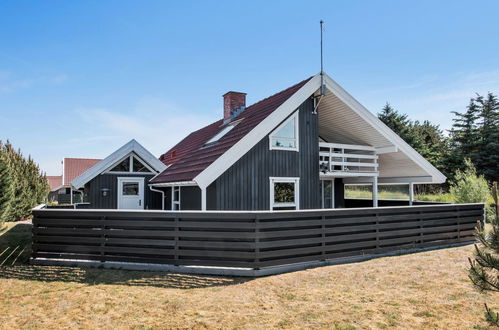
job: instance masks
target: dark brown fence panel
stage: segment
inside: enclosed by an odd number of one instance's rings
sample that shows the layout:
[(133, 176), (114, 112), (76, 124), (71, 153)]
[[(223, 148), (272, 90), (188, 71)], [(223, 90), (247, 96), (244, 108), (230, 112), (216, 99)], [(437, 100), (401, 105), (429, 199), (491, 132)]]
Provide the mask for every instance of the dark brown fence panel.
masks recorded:
[(131, 262), (144, 263), (258, 268), (352, 256), (473, 241), (476, 222), (484, 218), (484, 204), (447, 205), (295, 211), (277, 212), (179, 212), (95, 210), (34, 210), (33, 229), (33, 258), (62, 259), (72, 261), (82, 260)]
[(90, 260), (185, 265), (233, 266), (240, 267), (254, 267), (253, 263), (255, 252), (253, 243), (255, 238), (254, 219), (243, 214), (212, 214), (177, 212), (125, 211), (66, 210), (35, 210), (33, 222), (33, 258), (50, 258), (70, 260)]

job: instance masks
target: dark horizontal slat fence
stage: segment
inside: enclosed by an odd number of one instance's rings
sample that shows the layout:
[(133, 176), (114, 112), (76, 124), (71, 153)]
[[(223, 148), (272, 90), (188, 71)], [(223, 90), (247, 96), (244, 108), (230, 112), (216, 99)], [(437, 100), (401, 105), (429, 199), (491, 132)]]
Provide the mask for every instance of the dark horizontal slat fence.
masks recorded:
[(79, 210), (59, 210), (41, 209), (33, 211), (33, 258), (129, 262), (163, 264), (238, 267), (257, 269), (265, 267), (368, 254), (374, 254), (405, 249), (444, 245), (473, 241), (476, 222), (484, 218), (484, 204), (455, 204), (423, 206), (277, 212), (179, 212), (147, 211)]

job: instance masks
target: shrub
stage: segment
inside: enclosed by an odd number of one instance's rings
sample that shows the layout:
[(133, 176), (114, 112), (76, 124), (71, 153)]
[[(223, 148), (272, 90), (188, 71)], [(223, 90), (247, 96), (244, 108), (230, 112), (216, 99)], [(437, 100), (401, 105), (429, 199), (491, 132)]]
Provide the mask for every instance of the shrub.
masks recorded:
[(45, 200), (49, 190), (48, 182), (45, 176), (41, 172), (38, 166), (31, 157), (25, 158), (19, 150), (16, 151), (8, 141), (5, 145), (0, 140), (0, 219), (3, 221), (15, 221), (25, 219), (31, 217), (31, 209)]
[(477, 177), (476, 169), (469, 159), (465, 159), (465, 171), (457, 170), (456, 173), (456, 182), (450, 187), (450, 192), (454, 197), (455, 203), (487, 203), (490, 196), (490, 192), (488, 184), (485, 178), (481, 175)]

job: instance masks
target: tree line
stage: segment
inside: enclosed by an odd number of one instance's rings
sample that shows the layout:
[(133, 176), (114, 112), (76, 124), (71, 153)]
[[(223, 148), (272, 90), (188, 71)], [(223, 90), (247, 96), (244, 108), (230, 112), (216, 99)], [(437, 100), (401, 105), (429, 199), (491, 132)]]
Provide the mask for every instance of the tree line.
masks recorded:
[(0, 142), (0, 223), (4, 221), (16, 221), (29, 218), (31, 215), (31, 209), (45, 200), (49, 191), (49, 185), (44, 173), (42, 173), (39, 167), (30, 156), (24, 157), (20, 150), (15, 150), (10, 142), (4, 143)]
[(470, 160), (475, 167), (478, 175), (483, 175), (488, 182), (499, 181), (499, 102), (497, 96), (490, 92), (485, 96), (477, 95), (469, 100), (471, 101), (464, 112), (451, 112), (454, 116), (452, 128), (446, 133), (438, 126), (426, 120), (422, 122), (410, 120), (407, 115), (395, 110), (388, 102), (377, 115), (382, 121), (417, 151), (445, 175), (448, 179), (448, 183), (443, 186), (430, 185), (425, 187), (420, 185), (418, 189), (426, 189), (426, 192), (434, 192), (438, 189), (448, 189), (449, 185), (455, 182), (457, 172), (465, 170), (466, 159)]

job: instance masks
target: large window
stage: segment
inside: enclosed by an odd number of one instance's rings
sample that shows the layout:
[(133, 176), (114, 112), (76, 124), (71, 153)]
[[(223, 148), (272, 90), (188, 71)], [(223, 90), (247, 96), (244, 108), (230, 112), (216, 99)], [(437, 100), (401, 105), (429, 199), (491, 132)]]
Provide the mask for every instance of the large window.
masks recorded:
[(297, 151), (299, 150), (298, 141), (299, 134), (298, 129), (298, 112), (297, 112), (289, 118), (282, 124), (273, 131), (270, 135), (270, 149), (277, 150), (290, 150)]
[(299, 178), (291, 178), (272, 177), (270, 180), (270, 210), (292, 210), (299, 209)]

